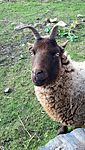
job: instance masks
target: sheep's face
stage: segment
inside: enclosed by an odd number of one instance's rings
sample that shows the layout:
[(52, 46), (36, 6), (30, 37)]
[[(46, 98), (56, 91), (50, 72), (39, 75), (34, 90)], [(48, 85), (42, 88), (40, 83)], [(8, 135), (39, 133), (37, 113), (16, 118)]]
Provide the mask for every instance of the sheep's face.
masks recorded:
[(34, 45), (32, 49), (32, 79), (33, 83), (37, 86), (40, 86), (49, 84), (56, 79), (59, 73), (59, 72), (61, 65), (61, 57), (63, 49), (59, 46), (57, 45), (56, 41), (48, 38), (42, 38), (38, 40), (37, 41)]
[(51, 32), (49, 36), (49, 38), (42, 38), (39, 33), (32, 25), (27, 24), (23, 24), (21, 25), (16, 27), (16, 28), (14, 29), (19, 30), (27, 28), (31, 29), (35, 37), (36, 41), (32, 49), (31, 48), (32, 56), (32, 79), (34, 83), (36, 86), (40, 86), (49, 84), (54, 81), (57, 77), (61, 68), (61, 58), (63, 51), (63, 47), (64, 49), (67, 43), (66, 41), (62, 46), (61, 48), (59, 45), (57, 45), (55, 38), (56, 40), (56, 36), (58, 33), (58, 26), (56, 25), (53, 27)]

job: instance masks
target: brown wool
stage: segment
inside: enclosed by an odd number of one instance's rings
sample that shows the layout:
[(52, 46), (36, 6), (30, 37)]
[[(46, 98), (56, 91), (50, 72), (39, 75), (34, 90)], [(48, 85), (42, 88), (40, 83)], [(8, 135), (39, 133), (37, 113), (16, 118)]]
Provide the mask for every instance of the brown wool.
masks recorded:
[[(49, 116), (54, 120), (58, 122), (60, 122), (64, 125), (71, 125), (75, 127), (81, 127), (85, 126), (85, 62), (77, 62), (70, 60), (66, 54), (64, 54), (63, 59), (61, 70), (60, 74), (59, 75), (55, 82), (52, 83), (47, 86), (43, 86), (39, 87), (35, 86), (35, 93), (39, 101)], [(69, 62), (69, 63), (66, 62), (70, 61)]]

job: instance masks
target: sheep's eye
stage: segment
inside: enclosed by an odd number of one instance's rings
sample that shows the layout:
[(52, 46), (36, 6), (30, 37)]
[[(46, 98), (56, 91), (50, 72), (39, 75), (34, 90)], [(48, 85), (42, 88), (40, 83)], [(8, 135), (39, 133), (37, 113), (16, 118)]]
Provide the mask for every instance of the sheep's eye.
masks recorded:
[(56, 53), (57, 58), (59, 55), (59, 53)]

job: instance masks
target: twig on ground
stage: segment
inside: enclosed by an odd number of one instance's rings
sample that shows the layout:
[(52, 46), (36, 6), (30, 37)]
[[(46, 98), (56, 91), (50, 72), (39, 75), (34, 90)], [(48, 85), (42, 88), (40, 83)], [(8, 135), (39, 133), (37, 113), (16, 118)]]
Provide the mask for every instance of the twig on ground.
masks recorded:
[(19, 115), (18, 116), (19, 120), (27, 134), (28, 134), (31, 139), (32, 137), (32, 136), (27, 129), (24, 124)]

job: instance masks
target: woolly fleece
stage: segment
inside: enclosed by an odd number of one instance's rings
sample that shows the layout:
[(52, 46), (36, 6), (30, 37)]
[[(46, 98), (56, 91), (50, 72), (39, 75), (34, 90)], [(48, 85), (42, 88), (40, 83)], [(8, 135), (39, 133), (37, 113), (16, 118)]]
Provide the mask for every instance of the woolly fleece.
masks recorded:
[(46, 86), (40, 86), (42, 87), (35, 86), (35, 93), (37, 97), (39, 102), (40, 102), (44, 109), (47, 113), (52, 119), (65, 125), (77, 127), (85, 127), (85, 61), (83, 62), (77, 62), (73, 61), (64, 53), (62, 58), (61, 67), (59, 75), (56, 79), (56, 81)]

